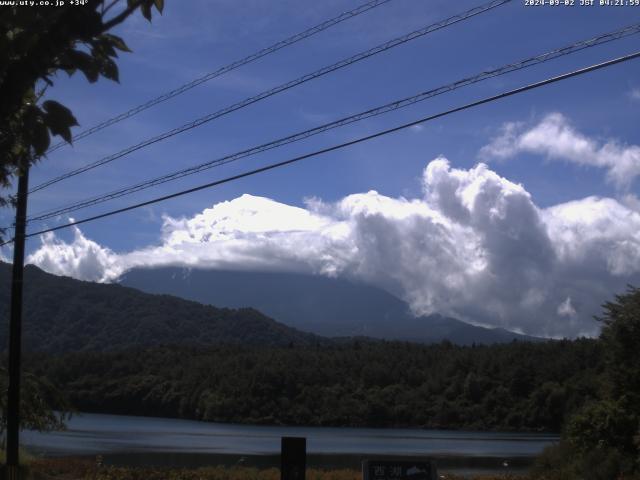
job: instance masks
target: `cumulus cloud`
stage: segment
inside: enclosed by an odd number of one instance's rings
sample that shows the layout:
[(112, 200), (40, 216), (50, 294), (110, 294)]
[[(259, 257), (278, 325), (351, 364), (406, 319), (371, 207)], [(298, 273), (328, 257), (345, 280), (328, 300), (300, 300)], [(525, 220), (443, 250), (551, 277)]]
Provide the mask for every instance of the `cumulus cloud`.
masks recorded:
[(629, 194), (626, 194), (621, 197), (621, 202), (626, 206), (631, 209), (637, 211), (635, 212), (640, 212), (640, 199), (634, 194)]
[(163, 223), (161, 245), (128, 253), (121, 258), (127, 267), (138, 265), (179, 265), (212, 268), (239, 268), (249, 270), (260, 270), (311, 271), (315, 273), (332, 274), (341, 269), (341, 251), (333, 251), (334, 243), (342, 241), (345, 234), (344, 226), (330, 218), (314, 211), (287, 205), (265, 198), (245, 194), (235, 200), (220, 203), (191, 218), (177, 219), (165, 216)]
[(559, 113), (553, 113), (546, 116), (543, 120), (533, 127), (528, 127), (521, 122), (504, 124), (500, 134), (479, 151), (482, 159), (504, 159), (513, 157), (522, 152), (544, 155), (550, 159), (607, 169), (607, 179), (619, 188), (628, 188), (633, 180), (640, 174), (640, 147), (636, 145), (626, 145), (614, 140), (599, 143), (577, 131), (570, 123), (566, 117)]
[(34, 264), (46, 271), (58, 275), (70, 276), (78, 279), (92, 281), (106, 281), (122, 273), (122, 266), (117, 255), (107, 248), (101, 246), (95, 242), (86, 238), (77, 227), (73, 227), (74, 231), (74, 239), (70, 244), (58, 239), (52, 232), (41, 236), (41, 247), (27, 257), (26, 263)]
[(417, 315), (438, 312), (478, 324), (503, 327), (532, 334), (558, 337), (597, 334), (598, 326), (592, 319), (604, 301), (640, 279), (640, 213), (615, 199), (591, 197), (543, 209), (537, 206), (524, 186), (508, 181), (483, 163), (469, 169), (456, 169), (442, 156), (428, 163), (422, 175), (423, 193), (418, 199), (392, 198), (373, 191), (351, 195), (330, 204), (317, 198), (307, 199), (303, 209), (249, 194), (208, 208), (190, 218), (164, 217), (159, 244), (127, 253), (115, 253), (86, 238), (76, 229), (73, 241), (66, 243), (52, 234), (42, 238), (42, 245), (28, 259), (46, 270), (89, 280), (114, 280), (125, 270), (138, 266), (174, 265), (211, 268), (292, 271), (352, 278), (379, 286), (406, 300)]

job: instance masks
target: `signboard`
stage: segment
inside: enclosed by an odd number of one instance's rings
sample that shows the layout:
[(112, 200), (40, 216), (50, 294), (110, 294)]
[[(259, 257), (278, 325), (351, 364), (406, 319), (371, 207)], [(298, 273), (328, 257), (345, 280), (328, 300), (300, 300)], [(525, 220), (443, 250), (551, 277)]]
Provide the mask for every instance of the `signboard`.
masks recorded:
[(367, 460), (363, 462), (363, 480), (437, 480), (437, 475), (434, 462), (421, 460), (414, 461), (400, 460)]

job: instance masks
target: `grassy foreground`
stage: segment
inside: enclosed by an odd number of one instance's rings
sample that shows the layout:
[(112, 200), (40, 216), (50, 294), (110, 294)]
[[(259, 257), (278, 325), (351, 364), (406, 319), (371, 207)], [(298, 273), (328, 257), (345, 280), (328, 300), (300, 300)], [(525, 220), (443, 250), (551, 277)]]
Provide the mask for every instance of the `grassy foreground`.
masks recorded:
[[(105, 466), (100, 466), (89, 459), (61, 458), (59, 459), (41, 459), (33, 460), (29, 466), (30, 473), (33, 480), (280, 480), (280, 472), (277, 468), (259, 469), (247, 467), (207, 467), (195, 469), (161, 468), (144, 468)], [(361, 472), (356, 470), (325, 470), (309, 469), (306, 476), (307, 480), (361, 480), (362, 476)], [(473, 476), (473, 480), (547, 480), (530, 477), (503, 475), (493, 476), (485, 475)], [(444, 474), (439, 477), (443, 480), (464, 480), (466, 477)]]

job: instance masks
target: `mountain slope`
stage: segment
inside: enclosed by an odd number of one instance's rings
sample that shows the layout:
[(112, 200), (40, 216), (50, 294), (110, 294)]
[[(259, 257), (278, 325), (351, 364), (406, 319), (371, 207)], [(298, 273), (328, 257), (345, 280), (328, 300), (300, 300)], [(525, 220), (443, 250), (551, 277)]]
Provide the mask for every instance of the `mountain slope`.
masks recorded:
[[(167, 344), (183, 344), (206, 345), (221, 344), (266, 345), (312, 344), (322, 340), (314, 336), (285, 326), (250, 308), (238, 310), (221, 309), (166, 295), (153, 295), (115, 284), (99, 284), (51, 275), (33, 266), (26, 266), (25, 271), (23, 337), (23, 348), (28, 351), (42, 351), (54, 353), (76, 351), (99, 351)], [(7, 348), (8, 328), (11, 266), (0, 262), (0, 347)]]
[(508, 342), (514, 339), (535, 340), (506, 330), (477, 327), (458, 320), (437, 315), (417, 318), (411, 315), (407, 304), (385, 291), (375, 287), (354, 283), (344, 279), (288, 273), (252, 272), (187, 269), (175, 267), (148, 269), (133, 269), (123, 275), (120, 280), (121, 284), (150, 293), (170, 294), (202, 303), (233, 308), (251, 306), (285, 324), (306, 331), (325, 336), (362, 336), (398, 340), (407, 340), (427, 343), (436, 342), (446, 339), (459, 344)]

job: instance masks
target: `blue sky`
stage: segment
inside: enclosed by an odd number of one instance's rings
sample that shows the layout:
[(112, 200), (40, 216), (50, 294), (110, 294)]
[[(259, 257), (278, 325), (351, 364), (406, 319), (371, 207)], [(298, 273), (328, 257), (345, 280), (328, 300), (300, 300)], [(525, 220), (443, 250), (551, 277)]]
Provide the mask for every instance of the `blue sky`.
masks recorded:
[[(591, 196), (606, 197), (628, 207), (630, 216), (638, 185), (632, 178), (625, 186), (607, 176), (615, 155), (635, 152), (624, 149), (640, 144), (638, 121), (640, 102), (640, 59), (434, 121), (424, 125), (274, 171), (81, 227), (83, 236), (115, 254), (124, 254), (163, 244), (167, 217), (189, 219), (217, 204), (249, 194), (289, 206), (308, 208), (308, 198), (320, 199), (323, 205), (337, 204), (347, 196), (372, 190), (387, 198), (421, 199), (424, 195), (423, 170), (436, 157), (446, 156), (450, 171), (470, 172), (482, 160), (492, 173), (523, 188), (539, 211)], [(29, 212), (35, 213), (195, 164), (372, 107), (640, 21), (640, 7), (529, 7), (517, 1), (411, 42), (120, 159), (111, 164), (32, 195)], [(168, 0), (163, 16), (156, 16), (150, 24), (138, 15), (117, 30), (134, 52), (119, 58), (121, 84), (102, 80), (91, 86), (80, 74), (69, 79), (62, 73), (48, 95), (72, 108), (83, 129), (361, 3), (356, 0), (275, 0), (193, 0), (186, 2)], [(50, 155), (32, 170), (31, 185), (98, 159), (120, 149), (390, 39), (478, 5), (480, 1), (393, 0), (387, 4), (208, 83)], [(78, 218), (175, 191), (351, 139), (564, 72), (638, 50), (640, 36), (636, 35), (451, 93), (289, 146), (74, 214)], [(510, 123), (521, 138), (551, 117), (575, 134), (573, 140), (594, 142), (591, 150), (614, 144), (620, 148), (607, 157), (602, 151), (589, 161), (577, 154), (515, 140), (505, 155), (487, 155), (488, 146), (504, 133)], [(414, 295), (405, 287), (379, 281), (405, 299)], [(58, 234), (56, 242), (74, 242), (72, 231)], [(28, 252), (33, 253), (42, 246), (36, 239), (29, 241)], [(451, 307), (452, 312), (473, 319), (473, 313)], [(10, 211), (0, 211), (1, 223), (10, 223)], [(554, 333), (587, 331), (575, 325)], [(529, 325), (501, 324), (530, 331)], [(636, 271), (618, 279), (623, 283), (633, 277)]]

